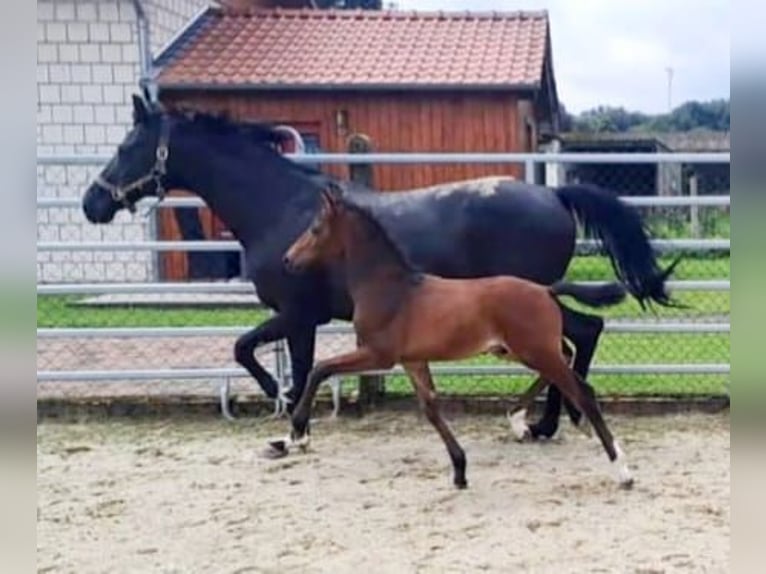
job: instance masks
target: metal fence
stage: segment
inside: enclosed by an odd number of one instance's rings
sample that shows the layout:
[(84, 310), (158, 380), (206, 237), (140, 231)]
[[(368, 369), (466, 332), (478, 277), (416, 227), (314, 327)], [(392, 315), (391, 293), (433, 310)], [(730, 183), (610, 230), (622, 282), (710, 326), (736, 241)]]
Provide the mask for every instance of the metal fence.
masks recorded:
[[(103, 396), (119, 394), (208, 394), (218, 392), (219, 385), (230, 385), (234, 393), (259, 394), (256, 384), (234, 363), (232, 348), (236, 336), (263, 320), (271, 312), (258, 306), (252, 285), (241, 281), (164, 282), (158, 276), (157, 254), (168, 252), (191, 252), (210, 255), (209, 262), (241, 248), (230, 241), (158, 241), (155, 221), (125, 218), (111, 226), (97, 227), (86, 223), (80, 211), (80, 191), (106, 157), (38, 157), (38, 300), (37, 361), (38, 393), (43, 396)], [(328, 163), (524, 163), (529, 181), (534, 178), (541, 161), (559, 182), (597, 180), (598, 166), (609, 166), (610, 184), (642, 212), (654, 237), (653, 243), (665, 264), (680, 252), (686, 255), (669, 286), (688, 308), (642, 311), (633, 300), (605, 311), (607, 325), (595, 357), (591, 379), (599, 394), (633, 395), (724, 394), (729, 375), (729, 170), (709, 168), (729, 165), (728, 154), (395, 154), (291, 156), (297, 161)], [(503, 395), (519, 392), (531, 380), (526, 369), (485, 356), (468, 362), (433, 365), (441, 393)], [(614, 275), (597, 242), (578, 238), (578, 253), (566, 276), (577, 281), (611, 281)], [(316, 358), (323, 358), (355, 346), (350, 324), (334, 323), (319, 329)], [(289, 382), (289, 362), (282, 342), (257, 350), (258, 357), (282, 382)], [(399, 368), (386, 373), (386, 393), (409, 393), (409, 385)], [(198, 198), (167, 198), (159, 209), (204, 206)], [(636, 168), (626, 170), (626, 182), (615, 179), (620, 166), (655, 166), (638, 181)], [(344, 385), (348, 392), (354, 393), (356, 385)], [(659, 195), (645, 195), (647, 188)]]

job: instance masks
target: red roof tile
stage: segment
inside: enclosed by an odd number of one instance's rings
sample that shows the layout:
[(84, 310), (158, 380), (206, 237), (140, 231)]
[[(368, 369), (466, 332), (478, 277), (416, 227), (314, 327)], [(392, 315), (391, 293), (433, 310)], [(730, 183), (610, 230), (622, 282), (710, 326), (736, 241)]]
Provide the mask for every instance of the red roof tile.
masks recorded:
[(319, 88), (323, 87), (372, 88), (411, 86), (508, 88), (540, 85), (548, 40), (548, 18), (546, 12), (511, 12), (507, 13), (363, 11), (333, 10), (287, 10), (283, 9), (238, 11), (225, 8), (211, 8), (194, 27), (193, 33), (186, 34), (160, 59), (164, 66), (158, 77), (160, 87), (249, 88)]

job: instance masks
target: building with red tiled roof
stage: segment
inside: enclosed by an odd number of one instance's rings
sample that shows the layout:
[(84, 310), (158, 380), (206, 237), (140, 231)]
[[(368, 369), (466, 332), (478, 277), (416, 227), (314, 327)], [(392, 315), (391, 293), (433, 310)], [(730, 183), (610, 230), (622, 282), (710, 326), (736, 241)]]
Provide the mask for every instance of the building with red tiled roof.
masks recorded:
[[(546, 11), (485, 13), (247, 8), (248, 1), (228, 2), (226, 6), (212, 6), (191, 23), (155, 61), (160, 98), (164, 103), (226, 113), (241, 119), (289, 124), (300, 131), (310, 148), (328, 152), (345, 152), (351, 134), (366, 134), (377, 152), (520, 152), (536, 150), (539, 142), (558, 131), (559, 106), (553, 69), (549, 20)], [(415, 166), (374, 166), (374, 187), (386, 192), (487, 175), (524, 175), (520, 165), (423, 165)], [(324, 166), (326, 170), (349, 175), (343, 166)]]

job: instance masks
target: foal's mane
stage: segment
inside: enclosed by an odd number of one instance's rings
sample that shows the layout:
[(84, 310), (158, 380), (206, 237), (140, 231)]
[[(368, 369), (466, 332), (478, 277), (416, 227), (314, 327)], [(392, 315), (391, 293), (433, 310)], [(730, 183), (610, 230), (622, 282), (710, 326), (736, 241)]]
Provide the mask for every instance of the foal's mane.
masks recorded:
[(345, 208), (359, 217), (365, 226), (368, 232), (376, 238), (380, 240), (384, 247), (393, 257), (396, 263), (411, 275), (418, 280), (419, 280), (423, 273), (412, 263), (401, 248), (393, 239), (377, 218), (368, 208), (353, 202), (350, 195), (344, 195), (340, 197), (340, 201)]

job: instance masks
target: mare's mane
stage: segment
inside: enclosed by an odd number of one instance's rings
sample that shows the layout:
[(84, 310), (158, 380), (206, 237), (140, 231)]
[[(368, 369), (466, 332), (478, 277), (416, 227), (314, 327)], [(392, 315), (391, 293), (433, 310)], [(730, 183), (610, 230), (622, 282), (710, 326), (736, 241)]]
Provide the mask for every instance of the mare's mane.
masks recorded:
[[(239, 120), (224, 113), (215, 114), (194, 109), (178, 107), (167, 111), (168, 115), (174, 118), (200, 127), (207, 132), (223, 136), (230, 136), (234, 138), (243, 138), (249, 142), (258, 145), (262, 145), (272, 149), (276, 145), (285, 141), (288, 137), (285, 133), (280, 131), (273, 125), (265, 122), (245, 121)], [(296, 170), (310, 176), (321, 176), (325, 174), (316, 168), (295, 162), (286, 158), (281, 158), (290, 166)], [(283, 157), (274, 150), (276, 155)]]

